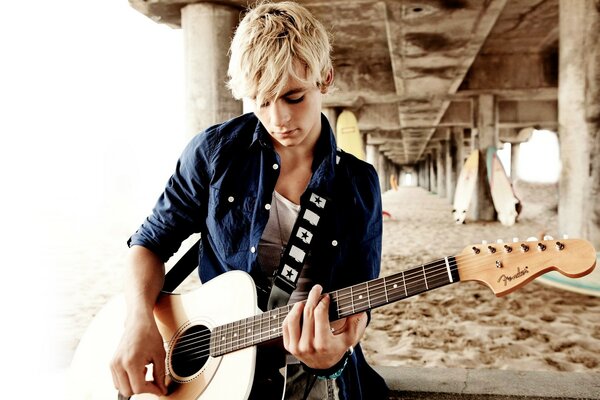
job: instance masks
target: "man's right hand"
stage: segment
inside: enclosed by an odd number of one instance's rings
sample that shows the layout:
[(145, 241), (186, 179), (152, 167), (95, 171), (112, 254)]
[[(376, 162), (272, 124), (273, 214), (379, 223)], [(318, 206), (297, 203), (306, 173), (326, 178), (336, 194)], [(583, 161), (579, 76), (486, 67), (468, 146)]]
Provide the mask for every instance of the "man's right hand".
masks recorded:
[[(121, 394), (125, 396), (142, 393), (151, 393), (159, 396), (167, 393), (165, 381), (165, 360), (166, 354), (163, 345), (163, 340), (158, 330), (153, 313), (154, 306), (164, 282), (164, 264), (156, 254), (141, 246), (131, 246), (128, 258), (128, 266), (126, 270), (125, 295), (127, 306), (127, 316), (125, 326), (125, 330), (110, 366), (114, 384)], [(147, 364), (153, 366), (152, 381), (146, 381)]]
[[(144, 315), (129, 319), (125, 331), (110, 366), (115, 387), (123, 396), (130, 396), (141, 393), (150, 393), (158, 396), (166, 395), (167, 391), (165, 380), (165, 359), (166, 355), (162, 339), (153, 316)], [(146, 381), (147, 364), (152, 364), (152, 381)]]

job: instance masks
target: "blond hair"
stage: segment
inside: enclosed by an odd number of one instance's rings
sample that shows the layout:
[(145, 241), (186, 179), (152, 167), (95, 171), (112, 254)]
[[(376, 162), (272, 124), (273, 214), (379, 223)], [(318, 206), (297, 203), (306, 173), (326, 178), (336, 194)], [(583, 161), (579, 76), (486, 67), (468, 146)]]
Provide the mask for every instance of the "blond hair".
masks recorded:
[[(262, 3), (249, 11), (238, 26), (231, 43), (228, 73), (229, 78), (228, 85), (236, 99), (247, 98), (256, 99), (258, 104), (277, 98), (281, 93), (290, 77), (310, 85), (315, 84), (323, 90), (332, 82), (326, 78), (332, 69), (330, 38), (323, 25), (305, 8), (296, 3), (287, 1), (279, 3)], [(303, 67), (304, 76), (299, 76), (294, 67), (297, 62)]]

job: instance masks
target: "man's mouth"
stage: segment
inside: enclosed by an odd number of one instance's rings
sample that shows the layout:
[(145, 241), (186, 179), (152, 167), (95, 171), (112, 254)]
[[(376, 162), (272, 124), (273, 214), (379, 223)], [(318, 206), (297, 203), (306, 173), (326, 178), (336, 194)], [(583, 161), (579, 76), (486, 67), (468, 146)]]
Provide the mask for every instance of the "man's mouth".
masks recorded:
[(296, 129), (293, 129), (289, 130), (277, 132), (274, 132), (275, 135), (282, 136), (288, 136), (292, 134), (296, 131)]

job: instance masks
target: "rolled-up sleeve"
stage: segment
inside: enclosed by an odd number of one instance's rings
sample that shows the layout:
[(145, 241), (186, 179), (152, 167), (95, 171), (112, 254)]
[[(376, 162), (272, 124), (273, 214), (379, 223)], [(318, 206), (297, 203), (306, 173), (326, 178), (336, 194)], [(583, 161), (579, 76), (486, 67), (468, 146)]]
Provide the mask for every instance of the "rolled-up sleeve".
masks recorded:
[(178, 249), (182, 242), (193, 233), (200, 232), (206, 215), (206, 202), (208, 182), (208, 173), (210, 169), (210, 159), (209, 152), (211, 148), (206, 141), (207, 134), (196, 135), (186, 147), (177, 163), (176, 170), (169, 180), (164, 191), (160, 196), (152, 212), (128, 241), (128, 246), (140, 245), (149, 249), (159, 256), (163, 261), (167, 261)]

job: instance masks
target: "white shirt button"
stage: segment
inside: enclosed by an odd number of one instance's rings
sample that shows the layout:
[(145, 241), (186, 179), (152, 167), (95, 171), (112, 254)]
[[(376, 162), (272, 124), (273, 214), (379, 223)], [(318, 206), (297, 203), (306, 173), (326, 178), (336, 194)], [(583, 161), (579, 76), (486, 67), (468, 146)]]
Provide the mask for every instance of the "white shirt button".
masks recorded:
[(265, 203), (265, 208), (266, 210), (270, 210), (271, 209), (271, 205), (267, 203), (266, 205)]
[(228, 198), (228, 202), (232, 203), (234, 201), (234, 197), (233, 196), (229, 196)]
[(253, 245), (250, 250), (252, 252), (250, 253), (255, 253), (256, 251), (256, 249)]
[(279, 167), (279, 165), (277, 164), (273, 164), (272, 168), (275, 170), (277, 170)]
[(336, 240), (334, 240), (331, 242), (332, 246), (336, 247), (338, 245), (338, 241)]

